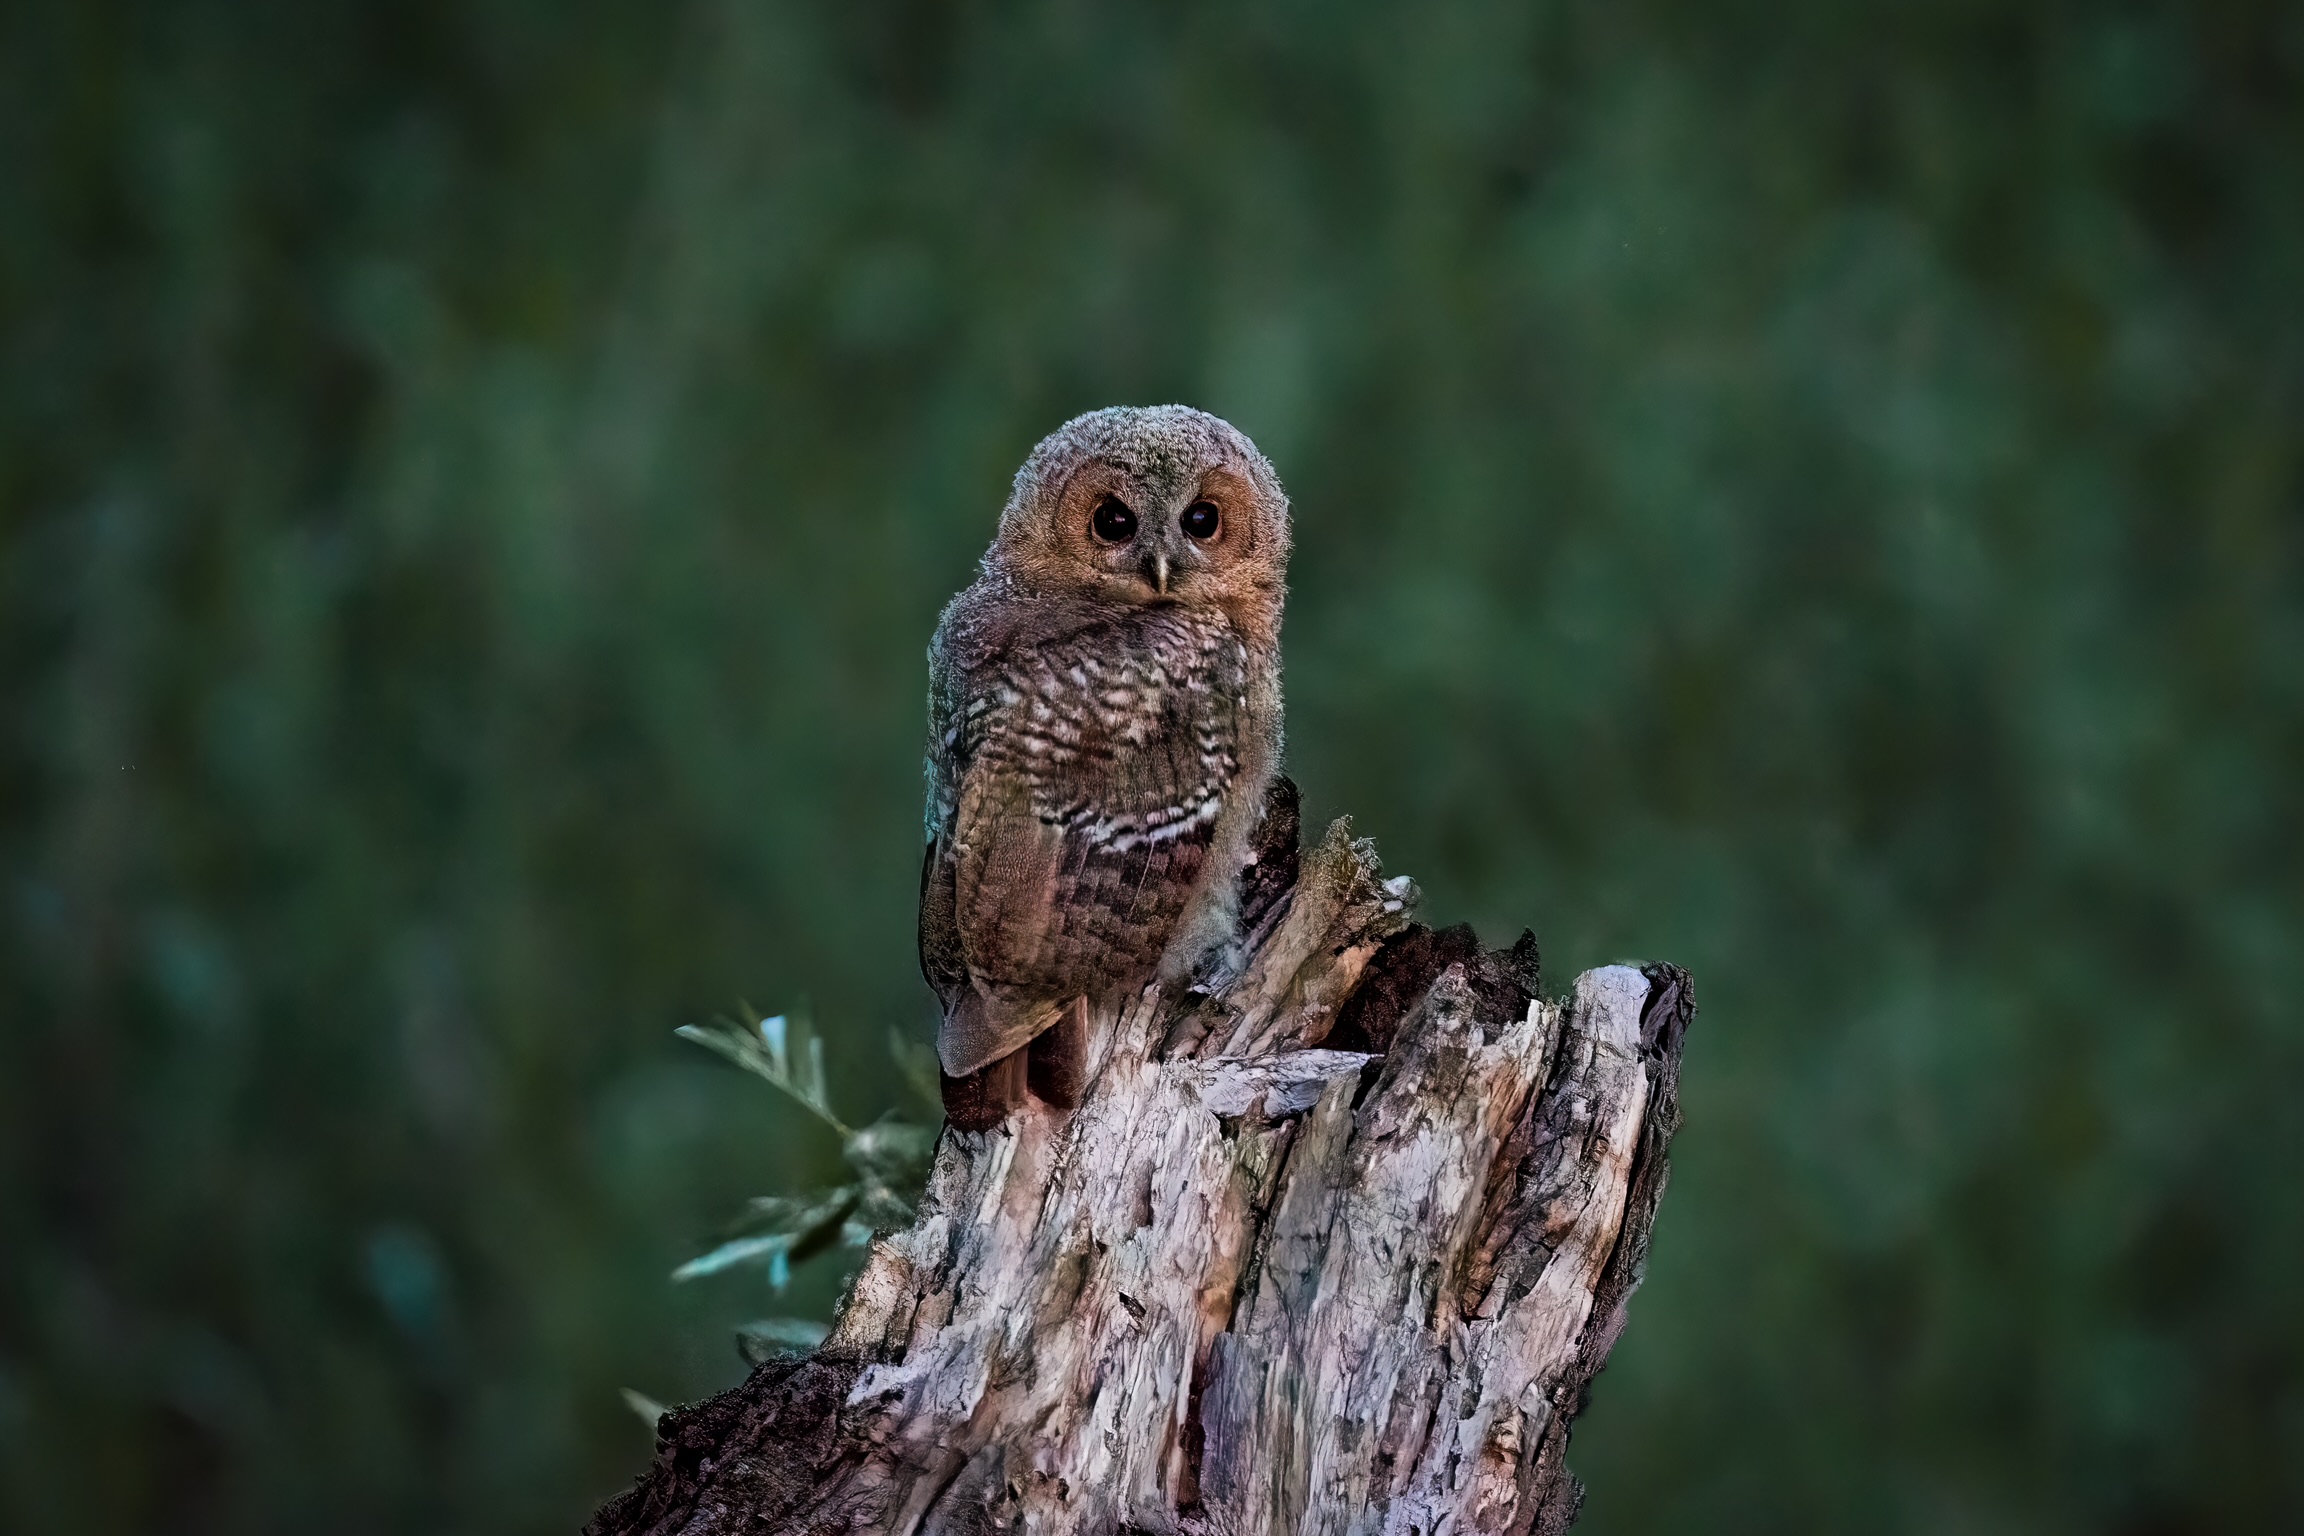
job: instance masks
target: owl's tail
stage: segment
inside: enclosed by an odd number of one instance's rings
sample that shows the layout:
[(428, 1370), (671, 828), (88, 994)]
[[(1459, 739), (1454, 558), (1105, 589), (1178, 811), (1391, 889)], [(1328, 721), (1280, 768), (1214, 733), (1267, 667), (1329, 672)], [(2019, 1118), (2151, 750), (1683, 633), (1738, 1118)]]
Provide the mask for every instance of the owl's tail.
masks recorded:
[(1003, 1007), (1001, 1001), (971, 987), (962, 991), (945, 1017), (938, 1039), (942, 1093), (948, 1121), (959, 1130), (985, 1130), (999, 1124), (1023, 1102), (1028, 1090), (1053, 1107), (1066, 1111), (1077, 1105), (1084, 1090), (1088, 1015), (1087, 998)]
[(994, 1061), (1015, 1052), (1058, 1021), (1071, 1000), (1018, 1000), (989, 994), (979, 986), (960, 988), (948, 1007), (938, 1034), (937, 1051), (944, 1074), (956, 1078), (969, 1076)]

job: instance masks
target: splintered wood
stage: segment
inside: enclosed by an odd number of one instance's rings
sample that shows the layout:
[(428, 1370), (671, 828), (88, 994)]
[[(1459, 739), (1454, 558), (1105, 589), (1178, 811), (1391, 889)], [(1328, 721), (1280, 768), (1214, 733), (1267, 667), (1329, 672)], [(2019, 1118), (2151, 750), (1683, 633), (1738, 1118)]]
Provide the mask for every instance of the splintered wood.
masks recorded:
[[(1561, 1003), (1538, 1000), (1532, 946), (1484, 955), (1464, 936), (1410, 928), (1413, 887), (1381, 878), (1372, 850), (1339, 821), (1252, 923), (1228, 984), (1176, 999), (1152, 991), (1095, 1021), (1091, 1089), (1068, 1118), (1033, 1105), (991, 1133), (945, 1133), (916, 1225), (875, 1243), (831, 1336), (814, 1357), (768, 1363), (731, 1394), (667, 1415), (650, 1477), (599, 1514), (594, 1533), (855, 1532), (1443, 1533), (1565, 1531), (1581, 1493), (1562, 1465), (1569, 1422), (1622, 1323), (1662, 1190), (1681, 1042), (1693, 1008), (1685, 975), (1669, 966), (1591, 970)], [(1348, 1009), (1354, 991), (1381, 970), (1387, 1005)]]

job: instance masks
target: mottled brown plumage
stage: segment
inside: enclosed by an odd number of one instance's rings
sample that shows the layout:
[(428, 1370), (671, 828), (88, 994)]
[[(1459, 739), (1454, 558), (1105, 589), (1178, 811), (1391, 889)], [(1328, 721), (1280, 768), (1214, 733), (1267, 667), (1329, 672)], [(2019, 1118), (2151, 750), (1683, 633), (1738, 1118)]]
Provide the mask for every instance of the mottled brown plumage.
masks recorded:
[(977, 580), (948, 605), (931, 648), (931, 727), (920, 940), (923, 969), (945, 1007), (938, 1042), (950, 1119), (967, 1129), (995, 1124), (1030, 1089), (1063, 1106), (1078, 1099), (1088, 1007), (1189, 973), (1229, 938), (1235, 891), (1252, 824), (1279, 763), (1281, 727), (1278, 639), (1289, 538), (1287, 501), (1268, 463), (1236, 428), (1195, 409), (1114, 408), (1074, 419), (1042, 442), (1023, 466)]

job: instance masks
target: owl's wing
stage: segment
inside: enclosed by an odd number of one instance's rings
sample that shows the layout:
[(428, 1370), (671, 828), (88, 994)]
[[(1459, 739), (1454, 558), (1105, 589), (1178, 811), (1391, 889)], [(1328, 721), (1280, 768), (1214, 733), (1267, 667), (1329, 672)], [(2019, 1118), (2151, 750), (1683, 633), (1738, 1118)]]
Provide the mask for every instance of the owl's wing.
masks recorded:
[(919, 928), (921, 967), (944, 1007), (937, 1042), (938, 1057), (947, 1078), (964, 1078), (1023, 1046), (1055, 1020), (1061, 1006), (990, 996), (973, 985), (957, 917), (957, 860), (949, 844), (931, 840), (924, 859)]
[(947, 1010), (970, 984), (956, 920), (955, 866), (948, 843), (932, 837), (924, 853), (918, 919), (918, 948), (922, 973)]
[(962, 755), (961, 735), (955, 728), (952, 692), (940, 634), (930, 653), (929, 735), (925, 760), (926, 796), (926, 834), (918, 917), (918, 947), (922, 973), (948, 1014), (959, 995), (970, 987), (956, 922), (956, 898), (951, 834)]
[(1057, 1017), (1062, 1003), (1046, 994), (1055, 978), (1031, 962), (1052, 926), (1060, 925), (1062, 832), (1031, 813), (1023, 780), (996, 761), (981, 761), (962, 778), (947, 852), (941, 859), (931, 852), (931, 872), (923, 901), (924, 966), (930, 922), (948, 900), (952, 954), (962, 984), (947, 994), (938, 1055), (948, 1076), (963, 1077), (1023, 1046)]
[[(948, 1110), (955, 1080), (966, 1078), (1026, 1043), (1045, 1026), (1042, 1008), (1002, 1006), (974, 984), (959, 923), (957, 835), (965, 786), (972, 782), (979, 792), (1000, 780), (996, 773), (969, 774), (968, 770), (987, 731), (990, 700), (980, 698), (968, 709), (954, 696), (941, 645), (931, 649), (930, 737), (926, 763), (927, 792), (926, 829), (918, 918), (918, 946), (922, 972), (943, 1005), (937, 1052), (945, 1072)], [(980, 806), (970, 821), (983, 823)]]

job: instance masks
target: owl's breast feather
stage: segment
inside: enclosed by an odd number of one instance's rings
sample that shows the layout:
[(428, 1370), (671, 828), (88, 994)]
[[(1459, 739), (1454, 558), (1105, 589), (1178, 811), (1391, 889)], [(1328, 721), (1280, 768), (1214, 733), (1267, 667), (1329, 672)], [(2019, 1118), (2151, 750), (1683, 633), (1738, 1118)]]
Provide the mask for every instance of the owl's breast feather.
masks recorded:
[(1036, 811), (1106, 837), (1180, 835), (1174, 828), (1202, 824), (1215, 814), (1207, 806), (1236, 771), (1245, 650), (1219, 616), (1173, 616), (1164, 611), (1148, 623), (1095, 625), (1057, 641), (1013, 652), (967, 707), (965, 724), (977, 751), (1005, 759), (1031, 783)]

